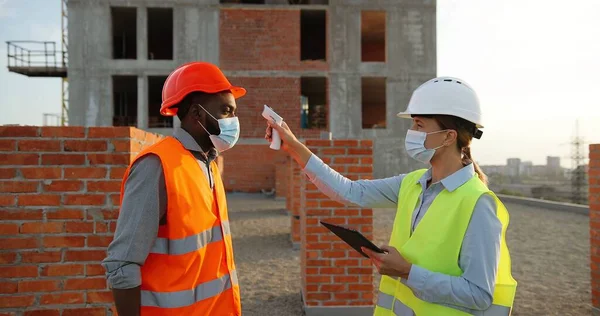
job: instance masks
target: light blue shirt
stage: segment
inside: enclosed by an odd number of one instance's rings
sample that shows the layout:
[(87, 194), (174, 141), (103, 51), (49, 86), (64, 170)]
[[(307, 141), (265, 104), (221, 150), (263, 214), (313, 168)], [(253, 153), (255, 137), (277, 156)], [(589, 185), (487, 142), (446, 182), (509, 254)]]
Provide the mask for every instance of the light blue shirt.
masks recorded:
[[(452, 276), (430, 271), (417, 265), (412, 266), (406, 285), (410, 287), (415, 295), (422, 300), (455, 308), (474, 315), (481, 315), (492, 303), (496, 276), (500, 253), (501, 230), (502, 226), (496, 215), (496, 203), (492, 196), (485, 194), (477, 201), (465, 235), (459, 257), (459, 266), (464, 273), (460, 276)], [(332, 199), (345, 204), (353, 204), (366, 208), (390, 208), (397, 209), (399, 189), (406, 174), (383, 179), (351, 181), (326, 165), (321, 159), (314, 155), (309, 160), (304, 170), (308, 177), (321, 191)], [(469, 164), (453, 174), (427, 187), (427, 183), (431, 178), (431, 168), (418, 180), (423, 189), (420, 197), (412, 216), (412, 231), (417, 226), (437, 195), (444, 190), (452, 192), (472, 178), (475, 173), (473, 165)], [(413, 316), (414, 312), (403, 305), (399, 316)]]

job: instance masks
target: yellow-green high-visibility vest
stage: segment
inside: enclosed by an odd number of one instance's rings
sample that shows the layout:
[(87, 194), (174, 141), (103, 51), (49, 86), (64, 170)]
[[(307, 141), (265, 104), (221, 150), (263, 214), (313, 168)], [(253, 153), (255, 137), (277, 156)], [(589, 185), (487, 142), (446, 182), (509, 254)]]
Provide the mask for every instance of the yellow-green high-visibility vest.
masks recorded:
[[(458, 264), (462, 242), (476, 203), (482, 194), (489, 194), (494, 197), (497, 207), (496, 213), (502, 225), (501, 244), (501, 251), (493, 298), (492, 306), (483, 313), (487, 316), (505, 316), (510, 315), (516, 291), (517, 282), (512, 278), (510, 255), (504, 238), (509, 221), (509, 214), (501, 201), (481, 181), (477, 175), (452, 192), (444, 190), (436, 197), (412, 234), (411, 229), (412, 215), (422, 191), (422, 186), (417, 182), (427, 170), (423, 169), (409, 173), (402, 182), (398, 200), (398, 207), (389, 244), (397, 249), (406, 260), (431, 271), (459, 277), (463, 272)], [(410, 288), (405, 285), (397, 278), (382, 276), (380, 284), (378, 301), (374, 316), (394, 316), (394, 306), (398, 307), (402, 304), (412, 309), (417, 316), (458, 316), (471, 315), (460, 310), (438, 304), (429, 303), (416, 297)]]

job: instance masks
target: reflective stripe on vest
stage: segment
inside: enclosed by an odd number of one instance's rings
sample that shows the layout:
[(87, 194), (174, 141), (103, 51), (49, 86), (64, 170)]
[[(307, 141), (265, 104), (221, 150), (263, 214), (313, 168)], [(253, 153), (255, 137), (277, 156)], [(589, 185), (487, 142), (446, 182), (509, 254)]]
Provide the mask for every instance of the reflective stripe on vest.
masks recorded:
[(203, 248), (211, 242), (217, 242), (223, 240), (223, 231), (225, 235), (230, 235), (230, 227), (228, 221), (223, 221), (221, 226), (215, 226), (198, 234), (180, 239), (157, 238), (153, 246), (149, 252), (159, 254), (179, 255), (189, 253)]
[(234, 285), (238, 285), (237, 275), (234, 269), (231, 273), (220, 278), (199, 284), (196, 288), (189, 290), (173, 292), (163, 292), (141, 291), (141, 305), (148, 307), (175, 308), (188, 306), (220, 294), (229, 289)]
[[(383, 308), (387, 309), (393, 312), (393, 315), (398, 316), (403, 316), (401, 312), (403, 310), (412, 310), (404, 304), (399, 300), (394, 301), (394, 297), (379, 291), (377, 306)], [(482, 316), (510, 316), (511, 312), (511, 308), (509, 307), (498, 305), (491, 305), (488, 309), (483, 312)]]

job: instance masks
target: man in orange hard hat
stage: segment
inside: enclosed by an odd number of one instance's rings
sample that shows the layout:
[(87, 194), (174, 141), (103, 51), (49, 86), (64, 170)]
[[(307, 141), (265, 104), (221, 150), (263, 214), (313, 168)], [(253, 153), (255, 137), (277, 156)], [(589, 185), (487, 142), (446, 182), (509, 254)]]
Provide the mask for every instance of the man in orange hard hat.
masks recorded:
[(236, 113), (236, 99), (244, 95), (247, 90), (232, 85), (215, 65), (204, 62), (192, 62), (181, 66), (170, 74), (163, 86), (161, 114), (167, 116), (178, 115), (182, 125), (173, 134), (141, 152), (126, 171), (121, 186), (121, 207), (114, 239), (108, 248), (108, 256), (103, 262), (119, 316), (144, 315), (241, 315), (240, 295), (235, 268), (224, 187), (215, 160), (218, 154), (234, 146), (240, 134), (239, 122)]

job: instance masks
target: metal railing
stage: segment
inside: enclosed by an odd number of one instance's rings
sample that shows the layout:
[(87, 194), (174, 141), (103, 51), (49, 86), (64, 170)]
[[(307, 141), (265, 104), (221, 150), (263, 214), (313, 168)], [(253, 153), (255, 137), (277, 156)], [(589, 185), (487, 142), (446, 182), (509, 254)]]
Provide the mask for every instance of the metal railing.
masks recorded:
[(47, 41), (7, 41), (7, 63), (8, 67), (36, 68), (59, 69), (65, 69), (67, 66), (67, 53), (56, 49), (56, 43)]

